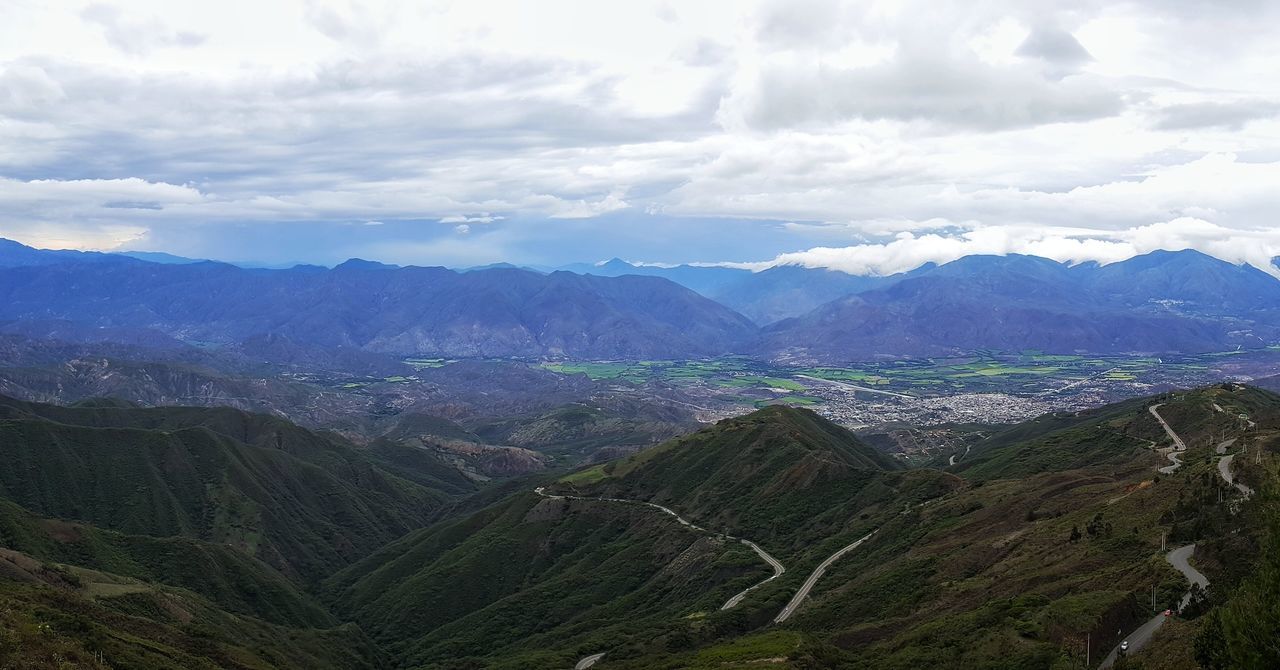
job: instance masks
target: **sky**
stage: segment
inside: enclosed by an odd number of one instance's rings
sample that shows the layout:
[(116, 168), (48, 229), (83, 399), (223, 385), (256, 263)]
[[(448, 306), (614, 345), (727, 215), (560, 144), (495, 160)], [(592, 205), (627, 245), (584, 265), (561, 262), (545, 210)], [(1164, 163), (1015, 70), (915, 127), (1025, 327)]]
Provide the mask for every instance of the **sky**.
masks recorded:
[(1035, 2), (1029, 0), (586, 2), (404, 2), (289, 0), (78, 2), (66, 0), (8, 0), (0, 5), (0, 235), (39, 247), (153, 251), (245, 262), (332, 264), (353, 256), (403, 264), (465, 266), (502, 262), (544, 266), (618, 258), (645, 263), (723, 263), (758, 269), (782, 262), (882, 275), (973, 253), (1030, 253), (1068, 262), (1111, 262), (1157, 249), (1194, 248), (1230, 261), (1269, 268), (1280, 246), (1280, 3), (1256, 0), (1213, 3), (1185, 0)]

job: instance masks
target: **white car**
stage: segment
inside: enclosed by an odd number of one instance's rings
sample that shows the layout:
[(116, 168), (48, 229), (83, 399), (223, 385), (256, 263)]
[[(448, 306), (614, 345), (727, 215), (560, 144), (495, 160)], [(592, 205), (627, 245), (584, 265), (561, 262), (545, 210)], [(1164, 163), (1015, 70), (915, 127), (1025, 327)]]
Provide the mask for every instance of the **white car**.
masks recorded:
[(1129, 648), (1129, 641), (1125, 640), (1121, 642), (1120, 647), (1120, 652), (1127, 652)]

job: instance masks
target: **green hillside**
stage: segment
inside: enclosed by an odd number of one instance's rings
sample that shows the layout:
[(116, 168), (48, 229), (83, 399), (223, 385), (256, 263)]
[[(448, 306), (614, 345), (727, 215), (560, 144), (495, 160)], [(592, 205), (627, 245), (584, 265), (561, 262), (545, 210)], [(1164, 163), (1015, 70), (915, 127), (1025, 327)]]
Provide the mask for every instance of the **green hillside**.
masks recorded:
[[(1191, 647), (1207, 645), (1225, 664), (1213, 667), (1265, 668), (1278, 655), (1268, 642), (1276, 617), (1269, 615), (1266, 592), (1276, 583), (1276, 530), (1262, 537), (1275, 508), (1274, 494), (1245, 499), (1220, 479), (1211, 445), (1223, 430), (1240, 432), (1242, 412), (1259, 423), (1248, 435), (1266, 444), (1254, 465), (1236, 465), (1237, 476), (1259, 489), (1275, 489), (1280, 437), (1280, 397), (1246, 387), (1218, 386), (1161, 398), (1140, 399), (1071, 417), (1049, 417), (1011, 428), (983, 463), (1002, 479), (978, 479), (882, 523), (873, 539), (832, 566), (794, 618), (780, 628), (719, 640), (688, 651), (613, 659), (606, 669), (783, 667), (798, 668), (902, 669), (931, 667), (1064, 669), (1083, 666), (1085, 640), (1091, 641), (1095, 663), (1126, 634), (1150, 617), (1153, 585), (1158, 611), (1174, 604), (1188, 588), (1186, 580), (1169, 566), (1160, 550), (1162, 535), (1171, 547), (1196, 541), (1195, 565), (1210, 577), (1209, 604), (1222, 603), (1215, 618), (1195, 617), (1204, 607), (1167, 626), (1149, 649), (1127, 662), (1135, 668), (1196, 668)], [(1171, 475), (1157, 475), (1154, 468), (1169, 461), (1144, 448), (1096, 452), (1098, 442), (1080, 438), (1101, 423), (1123, 420), (1111, 427), (1146, 436), (1149, 405), (1164, 401), (1161, 413), (1188, 443), (1184, 467)], [(1060, 452), (1107, 453), (1100, 463), (1074, 467)], [(1013, 475), (1031, 462), (1038, 474)], [(1263, 569), (1253, 568), (1264, 554)]]
[(328, 584), (341, 614), (355, 620), (405, 665), (433, 667), (565, 668), (589, 650), (601, 647), (689, 644), (685, 629), (688, 616), (703, 622), (732, 594), (770, 574), (767, 568), (744, 546), (686, 529), (667, 516), (640, 506), (544, 498), (524, 492), (467, 517), (438, 524), (409, 536), (335, 576)]
[(852, 433), (806, 409), (773, 406), (721, 422), (695, 433), (565, 479), (552, 490), (583, 495), (637, 499), (668, 506), (702, 526), (753, 540), (781, 556), (805, 558), (817, 544), (863, 534), (875, 526), (875, 516), (900, 512), (903, 506), (944, 493), (960, 481), (937, 471), (906, 471), (892, 458), (860, 442)]
[(972, 454), (950, 470), (972, 480), (1018, 477), (1102, 465), (1122, 466), (1149, 452), (1152, 446), (1168, 447), (1171, 442), (1148, 408), (1157, 403), (1163, 404), (1161, 413), (1189, 443), (1203, 446), (1224, 433), (1235, 434), (1243, 428), (1240, 414), (1264, 417), (1280, 409), (1280, 396), (1258, 388), (1229, 385), (1220, 385), (1194, 391), (1130, 400), (1080, 412), (1050, 414), (1007, 428), (974, 445)]
[(42, 561), (66, 564), (108, 573), (132, 580), (180, 587), (200, 594), (224, 610), (289, 625), (328, 627), (338, 622), (327, 610), (272, 568), (233, 547), (182, 537), (153, 537), (105, 531), (88, 525), (52, 519), (39, 519), (11, 502), (0, 500), (0, 547), (26, 554)]
[[(364, 448), (267, 417), (226, 410), (148, 409), (97, 401), (67, 408), (0, 400), (0, 634), (0, 667), (57, 667), (56, 658), (78, 667), (564, 669), (587, 655), (603, 653), (602, 670), (785, 668), (901, 669), (931, 667), (1064, 670), (1082, 665), (1081, 640), (1089, 640), (1096, 659), (1153, 613), (1177, 601), (1189, 587), (1159, 548), (1196, 542), (1193, 562), (1212, 581), (1207, 597), (1161, 632), (1130, 667), (1192, 668), (1193, 647), (1231, 667), (1267, 667), (1266, 643), (1248, 621), (1268, 621), (1280, 528), (1273, 528), (1280, 434), (1280, 396), (1238, 385), (1223, 385), (1029, 420), (976, 443), (969, 458), (949, 470), (909, 469), (809, 410), (772, 406), (574, 473), (499, 481), (460, 499), (473, 485), (426, 451), (383, 438)], [(1222, 480), (1214, 447), (1226, 435), (1252, 450), (1233, 465), (1237, 480), (1261, 492), (1248, 497)], [(1177, 472), (1158, 474), (1169, 439), (1149, 408), (1156, 405), (1189, 447)], [(862, 537), (864, 541), (831, 563), (784, 623), (773, 622), (818, 565)], [(752, 540), (787, 569), (722, 611), (725, 601), (774, 573), (740, 538)], [(458, 430), (445, 422), (410, 417), (406, 430)], [(655, 505), (665, 506), (696, 525), (689, 527)]]
[(9, 466), (0, 471), (0, 494), (40, 516), (75, 520), (134, 535), (185, 536), (234, 546), (289, 574), (313, 581), (426, 523), (448, 498), (445, 493), (388, 473), (355, 448), (275, 419), (225, 409), (86, 407), (69, 408), (10, 402), (0, 423), (0, 455)]
[(35, 560), (19, 552), (0, 550), (0, 668), (85, 668), (95, 670), (126, 668), (144, 670), (233, 669), (256, 670), (279, 668), (353, 670), (384, 667), (386, 659), (358, 627), (349, 624), (321, 629), (284, 626), (222, 610), (191, 591), (133, 580), (122, 576)]

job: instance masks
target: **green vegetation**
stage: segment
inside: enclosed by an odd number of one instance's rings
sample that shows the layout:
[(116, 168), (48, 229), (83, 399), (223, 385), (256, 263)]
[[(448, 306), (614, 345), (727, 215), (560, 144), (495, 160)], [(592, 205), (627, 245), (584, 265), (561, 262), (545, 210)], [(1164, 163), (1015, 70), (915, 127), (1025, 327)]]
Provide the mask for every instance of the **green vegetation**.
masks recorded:
[(660, 442), (682, 432), (682, 425), (668, 416), (637, 407), (616, 406), (606, 410), (584, 404), (573, 403), (535, 414), (476, 422), (472, 429), (478, 438), (491, 444), (502, 444), (530, 448), (558, 460), (576, 464), (589, 455), (628, 453)]
[[(1159, 610), (1176, 601), (1188, 586), (1160, 553), (1160, 543), (1198, 542), (1195, 564), (1211, 576), (1212, 588), (1133, 663), (1181, 669), (1193, 652), (1208, 667), (1274, 667), (1275, 594), (1280, 588), (1280, 532), (1272, 490), (1276, 445), (1280, 445), (1280, 397), (1257, 389), (1224, 385), (1036, 419), (988, 435), (951, 471), (909, 469), (809, 410), (777, 404), (579, 471), (497, 483), (463, 500), (475, 485), (411, 439), (538, 444), (565, 457), (606, 446), (608, 434), (635, 436), (659, 420), (574, 404), (520, 418), (459, 423), (407, 412), (381, 438), (361, 447), (269, 417), (228, 410), (146, 409), (99, 401), (68, 408), (0, 400), (0, 613), (0, 667), (269, 668), (565, 668), (587, 654), (608, 652), (604, 666), (623, 669), (980, 667), (1060, 670), (1081, 665), (1085, 638), (1096, 657), (1149, 615), (1153, 585)], [(1242, 429), (1241, 413), (1259, 423), (1250, 440), (1266, 448), (1236, 474), (1263, 493), (1247, 501), (1220, 480), (1212, 451), (1214, 437)], [(778, 627), (769, 623), (818, 562), (874, 529), (871, 539), (830, 566), (794, 616)], [(1169, 440), (1146, 408), (1154, 402), (1191, 446), (1178, 473), (1155, 476), (1156, 448)], [(1012, 378), (1085, 361), (1023, 352), (1030, 363), (1012, 371), (976, 361), (954, 362), (955, 374)], [(756, 541), (788, 569), (725, 612), (724, 600), (772, 573), (755, 553), (725, 534)], [(650, 506), (595, 497), (650, 501), (673, 509), (707, 531), (689, 528)], [(718, 374), (775, 384), (786, 379), (731, 368)], [(653, 360), (637, 367), (666, 370), (683, 364)]]
[(704, 627), (728, 618), (715, 610), (728, 596), (769, 573), (747, 548), (685, 529), (668, 517), (644, 506), (547, 499), (526, 492), (460, 520), (441, 523), (407, 537), (337, 575), (328, 583), (341, 612), (367, 628), (392, 654), (415, 666), (448, 668), (471, 663), (481, 667), (528, 668), (570, 667), (584, 650), (607, 645), (619, 656), (647, 653), (679, 643), (668, 635), (693, 621)]
[(438, 358), (407, 358), (403, 360), (405, 364), (420, 370), (425, 369), (440, 368), (456, 361), (450, 359)]
[(444, 494), (381, 470), (364, 454), (337, 438), (315, 434), (271, 417), (221, 409), (81, 407), (67, 408), (10, 401), (0, 406), (0, 453), (8, 466), (0, 470), (0, 494), (38, 515), (78, 520), (132, 535), (183, 536), (234, 546), (289, 574), (312, 582), (426, 522), (447, 500)]
[[(338, 623), (332, 616), (277, 571), (248, 555), (229, 546), (179, 537), (158, 538), (141, 535), (124, 535), (86, 525), (38, 518), (10, 502), (0, 500), (0, 546), (48, 561), (71, 564), (93, 570), (93, 578), (86, 578), (87, 586), (96, 587), (98, 592), (121, 590), (103, 587), (127, 585), (134, 591), (137, 583), (161, 583), (184, 588), (199, 593), (224, 610), (291, 625), (328, 627)], [(114, 575), (125, 579), (97, 580), (104, 574)]]
[(70, 667), (95, 669), (120, 668), (183, 670), (194, 668), (211, 670), (224, 668), (251, 669), (278, 667), (352, 669), (383, 667), (381, 653), (356, 626), (346, 625), (324, 630), (286, 627), (221, 611), (194, 593), (155, 587), (108, 597), (91, 597), (83, 590), (60, 579), (57, 568), (28, 568), (22, 557), (0, 559), (0, 645), (0, 667)]
[(1122, 384), (1126, 382), (1165, 383), (1184, 383), (1187, 377), (1204, 377), (1207, 371), (1220, 368), (1227, 358), (1248, 358), (1259, 362), (1275, 360), (1275, 348), (1160, 357), (1116, 355), (1091, 357), (1023, 352), (977, 351), (965, 356), (851, 363), (844, 366), (797, 367), (771, 364), (737, 357), (686, 361), (656, 361), (544, 362), (541, 367), (565, 374), (585, 374), (593, 379), (640, 385), (654, 380), (675, 385), (696, 384), (723, 389), (742, 389), (742, 404), (758, 406), (776, 398), (795, 404), (808, 404), (793, 395), (776, 396), (777, 392), (801, 394), (811, 385), (803, 377), (846, 383), (913, 395), (965, 392), (1037, 393), (1090, 380)]
[(607, 476), (605, 472), (604, 465), (598, 465), (569, 474), (558, 481), (571, 485), (587, 485), (602, 480)]

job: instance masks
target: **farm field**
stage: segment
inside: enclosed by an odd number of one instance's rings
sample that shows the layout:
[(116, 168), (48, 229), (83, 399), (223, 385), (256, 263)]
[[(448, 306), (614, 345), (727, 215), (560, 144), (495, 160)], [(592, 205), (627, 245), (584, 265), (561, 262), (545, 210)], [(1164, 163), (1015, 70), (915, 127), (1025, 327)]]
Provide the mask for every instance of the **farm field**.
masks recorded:
[(1080, 386), (1130, 383), (1142, 387), (1174, 385), (1223, 376), (1254, 377), (1280, 372), (1280, 350), (1219, 352), (1171, 357), (1133, 356), (1082, 356), (982, 351), (951, 358), (909, 359), (816, 367), (777, 366), (741, 357), (696, 361), (541, 362), (543, 368), (565, 374), (584, 374), (596, 380), (615, 380), (636, 383), (659, 381), (675, 384), (699, 384), (728, 389), (776, 390), (802, 395), (815, 384), (810, 378), (838, 382), (920, 397), (943, 396), (965, 393), (1047, 394), (1067, 391)]

